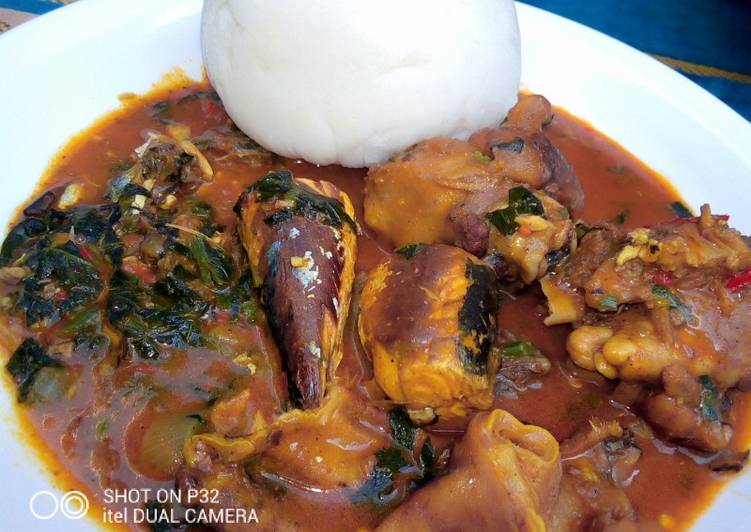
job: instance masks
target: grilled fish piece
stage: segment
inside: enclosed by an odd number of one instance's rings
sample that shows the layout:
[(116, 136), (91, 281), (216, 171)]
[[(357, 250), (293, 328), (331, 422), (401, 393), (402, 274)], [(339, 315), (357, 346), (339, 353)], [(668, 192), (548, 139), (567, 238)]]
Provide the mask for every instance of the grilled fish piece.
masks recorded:
[(323, 396), (328, 376), (332, 376), (341, 358), (340, 348), (351, 295), (356, 254), (356, 226), (353, 206), (347, 195), (331, 183), (294, 178), (289, 171), (271, 172), (250, 187), (239, 199), (236, 210), (240, 218), (240, 236), (248, 256), (255, 285), (260, 289), (262, 302), (267, 309), (274, 335), (283, 353), (290, 382), (291, 397), (303, 408), (312, 408), (319, 405)]

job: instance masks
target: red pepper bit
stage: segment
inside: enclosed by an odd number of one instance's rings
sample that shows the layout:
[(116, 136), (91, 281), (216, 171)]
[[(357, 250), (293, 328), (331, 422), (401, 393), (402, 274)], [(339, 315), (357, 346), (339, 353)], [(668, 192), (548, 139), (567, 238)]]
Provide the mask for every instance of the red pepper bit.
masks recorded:
[(652, 280), (654, 284), (665, 286), (671, 286), (673, 281), (673, 277), (670, 273), (660, 269), (654, 272), (652, 276)]
[(61, 302), (67, 299), (68, 298), (68, 294), (66, 290), (62, 289), (60, 289), (52, 296), (52, 300), (56, 302)]
[(227, 311), (219, 310), (221, 311), (216, 311), (215, 314), (214, 318), (217, 323), (221, 324), (229, 322), (231, 316), (231, 312)]
[(124, 272), (137, 277), (145, 284), (151, 285), (157, 282), (157, 275), (144, 263), (136, 259), (137, 260), (124, 260), (123, 262), (122, 269)]
[(78, 249), (82, 257), (86, 260), (91, 262), (94, 258), (94, 255), (86, 246), (82, 245), (78, 245)]
[(224, 111), (223, 107), (215, 102), (211, 98), (206, 98), (204, 105), (204, 110), (207, 115), (213, 118), (220, 118), (224, 115)]
[(751, 268), (749, 268), (731, 277), (724, 286), (730, 291), (735, 292), (750, 285), (751, 285)]

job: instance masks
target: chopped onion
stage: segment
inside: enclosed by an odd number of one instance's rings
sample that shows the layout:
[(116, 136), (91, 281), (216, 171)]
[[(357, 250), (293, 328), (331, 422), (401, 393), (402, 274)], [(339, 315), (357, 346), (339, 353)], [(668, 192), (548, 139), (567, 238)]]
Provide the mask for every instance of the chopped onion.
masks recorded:
[(187, 439), (195, 433), (201, 423), (199, 419), (183, 414), (166, 413), (156, 416), (147, 428), (135, 457), (135, 465), (137, 470), (146, 476), (156, 479), (165, 480), (173, 478), (183, 459), (182, 452)]

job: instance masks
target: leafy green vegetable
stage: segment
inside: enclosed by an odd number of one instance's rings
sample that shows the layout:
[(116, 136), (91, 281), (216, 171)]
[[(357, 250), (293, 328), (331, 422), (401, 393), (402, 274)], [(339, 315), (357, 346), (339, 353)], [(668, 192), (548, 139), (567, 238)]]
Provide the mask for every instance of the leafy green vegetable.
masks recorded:
[(110, 422), (109, 419), (103, 419), (98, 422), (95, 427), (95, 431), (98, 438), (101, 439), (105, 438), (108, 434), (110, 426)]
[(630, 215), (631, 214), (629, 209), (626, 209), (621, 211), (614, 217), (613, 221), (614, 223), (619, 225), (623, 225)]
[(551, 251), (545, 254), (545, 260), (547, 264), (548, 271), (553, 271), (564, 259), (570, 255), (570, 246), (565, 246), (559, 249)]
[(617, 296), (613, 295), (614, 294), (609, 294), (599, 300), (598, 304), (600, 308), (607, 310), (613, 311), (617, 311), (619, 305)]
[(710, 421), (719, 421), (719, 415), (715, 407), (716, 404), (719, 397), (719, 392), (713, 380), (708, 375), (704, 375), (699, 378), (699, 380), (702, 386), (701, 399), (699, 407), (702, 417)]
[(177, 312), (196, 312), (203, 315), (209, 308), (209, 304), (204, 301), (198, 292), (192, 289), (184, 279), (179, 278), (174, 270), (164, 278), (157, 282), (153, 287), (154, 294), (161, 297), (157, 301), (163, 309), (171, 309)]
[(91, 302), (96, 299), (104, 287), (100, 274), (92, 264), (81, 257), (81, 253), (76, 245), (69, 241), (60, 247), (47, 247), (33, 253), (22, 263), (33, 273), (23, 280), (16, 304), (16, 308), (25, 314), (26, 323), (30, 326), (46, 319), (52, 323), (57, 321), (71, 310)]
[(400, 445), (412, 451), (414, 445), (417, 429), (412, 422), (405, 408), (401, 406), (393, 409), (389, 412), (389, 420), (394, 436), (394, 440)]
[(195, 346), (207, 345), (200, 331), (201, 320), (209, 306), (205, 303), (197, 300), (192, 307), (185, 295), (169, 297), (166, 291), (153, 298), (142, 289), (137, 278), (128, 275), (121, 271), (115, 271), (110, 284), (110, 296), (108, 302), (108, 317), (111, 324), (125, 335), (129, 349), (142, 358), (155, 359), (160, 356), (160, 345), (184, 350), (188, 346)]
[(24, 219), (11, 230), (0, 251), (0, 263), (25, 267), (30, 272), (19, 285), (15, 301), (15, 311), (23, 313), (29, 326), (45, 320), (51, 324), (58, 321), (71, 311), (96, 299), (104, 287), (101, 270), (108, 264), (118, 265), (122, 258), (122, 246), (112, 226), (120, 219), (120, 209), (115, 205), (108, 204), (96, 207), (82, 206), (63, 211), (49, 209), (45, 211), (37, 210), (35, 216)]
[(209, 204), (205, 202), (200, 200), (193, 199), (188, 201), (191, 213), (196, 215), (202, 218), (211, 218), (213, 215), (213, 208)]
[(679, 310), (688, 323), (691, 319), (691, 315), (690, 310), (677, 294), (676, 294), (669, 288), (665, 286), (657, 284), (653, 286), (652, 291), (653, 295), (659, 299), (666, 301), (670, 308)]
[(491, 223), (500, 231), (506, 235), (512, 235), (519, 227), (515, 220), (517, 216), (527, 214), (531, 215), (544, 216), (545, 212), (541, 201), (530, 191), (526, 187), (518, 186), (510, 189), (508, 198), (509, 202), (508, 207), (490, 212), (486, 216)]
[(18, 387), (17, 400), (21, 403), (28, 403), (33, 402), (32, 390), (41, 371), (46, 368), (62, 369), (62, 364), (58, 361), (48, 355), (42, 346), (32, 339), (26, 339), (15, 351), (8, 362), (6, 367), (16, 383)]
[(166, 101), (160, 101), (154, 104), (151, 109), (150, 115), (155, 119), (162, 123), (170, 123), (172, 116), (172, 107), (170, 102), (165, 100)]
[(197, 264), (200, 272), (201, 278), (206, 284), (216, 287), (226, 287), (229, 281), (232, 272), (232, 268), (231, 264), (222, 250), (214, 247), (207, 244), (206, 239), (201, 237), (196, 237), (191, 241), (190, 248), (191, 255)]
[(537, 349), (532, 343), (526, 340), (522, 340), (518, 341), (510, 342), (503, 345), (502, 352), (503, 356), (507, 357), (518, 358), (534, 356), (537, 354)]
[(377, 509), (383, 509), (396, 502), (400, 496), (397, 489), (397, 484), (404, 481), (404, 495), (420, 487), (437, 474), (437, 461), (431, 439), (425, 438), (416, 461), (413, 455), (413, 449), (421, 431), (411, 420), (405, 408), (400, 406), (389, 411), (389, 421), (393, 432), (394, 444), (390, 447), (379, 450), (376, 454), (376, 463), (367, 480), (351, 497), (352, 502), (356, 504), (366, 503)]
[(246, 271), (227, 291), (219, 296), (217, 300), (219, 306), (224, 309), (228, 309), (232, 312), (233, 316), (241, 316), (255, 323), (261, 323), (265, 318), (265, 314), (260, 302), (257, 294), (253, 288), (251, 271)]
[(376, 507), (386, 505), (394, 500), (395, 493), (394, 484), (395, 476), (410, 465), (403, 450), (395, 447), (390, 447), (377, 451), (376, 456), (376, 463), (372, 472), (366, 481), (351, 497), (351, 501), (355, 504), (369, 503)]
[(355, 222), (346, 212), (342, 203), (336, 199), (312, 192), (296, 184), (290, 171), (275, 171), (269, 173), (251, 186), (248, 190), (256, 195), (257, 201), (267, 201), (273, 198), (282, 199), (293, 202), (293, 206), (285, 208), (265, 220), (270, 226), (295, 216), (301, 216), (311, 219), (321, 218), (327, 224), (336, 227), (340, 227), (346, 222), (355, 228)]
[(43, 220), (35, 217), (31, 217), (23, 220), (13, 227), (0, 248), (0, 267), (4, 267), (13, 263), (21, 254), (23, 249), (28, 249), (36, 238), (46, 234), (49, 230), (47, 220)]
[(69, 320), (59, 329), (62, 334), (76, 334), (89, 328), (98, 328), (102, 321), (102, 313), (100, 309), (96, 308), (84, 308), (84, 309), (71, 316)]
[(512, 140), (508, 142), (497, 143), (491, 147), (499, 149), (506, 151), (510, 151), (518, 154), (522, 152), (524, 148), (525, 144), (524, 140), (520, 137), (516, 137)]
[(425, 249), (426, 245), (421, 243), (411, 243), (396, 249), (395, 253), (402, 255), (408, 259), (412, 259), (418, 254), (422, 252)]
[(674, 213), (680, 218), (692, 218), (694, 215), (682, 202), (678, 201), (671, 204), (670, 206)]

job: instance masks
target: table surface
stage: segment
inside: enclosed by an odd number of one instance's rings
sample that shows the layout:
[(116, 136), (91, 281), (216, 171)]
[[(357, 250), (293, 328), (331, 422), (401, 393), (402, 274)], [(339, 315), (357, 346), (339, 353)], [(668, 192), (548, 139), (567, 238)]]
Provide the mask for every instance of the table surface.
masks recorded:
[[(751, 121), (751, 0), (614, 0), (524, 0), (529, 4), (548, 10), (608, 34), (652, 56), (675, 69), (721, 99), (745, 118)], [(0, 0), (0, 34), (32, 18), (77, 0)]]

